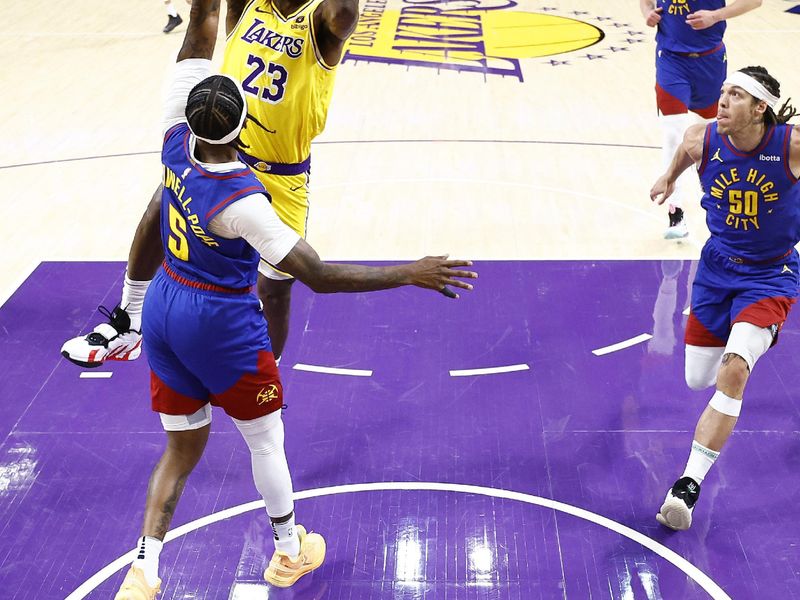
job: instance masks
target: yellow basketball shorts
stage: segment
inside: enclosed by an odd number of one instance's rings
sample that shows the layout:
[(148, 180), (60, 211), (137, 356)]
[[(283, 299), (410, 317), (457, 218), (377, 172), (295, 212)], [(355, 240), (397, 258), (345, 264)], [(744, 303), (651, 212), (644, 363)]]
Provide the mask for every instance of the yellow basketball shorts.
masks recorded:
[[(272, 200), (272, 206), (279, 218), (302, 237), (306, 238), (309, 209), (309, 185), (310, 175), (309, 171), (296, 175), (283, 176), (264, 173), (253, 169), (253, 172), (269, 193)], [(291, 279), (291, 275), (278, 270), (262, 259), (258, 270), (268, 278), (280, 280)]]

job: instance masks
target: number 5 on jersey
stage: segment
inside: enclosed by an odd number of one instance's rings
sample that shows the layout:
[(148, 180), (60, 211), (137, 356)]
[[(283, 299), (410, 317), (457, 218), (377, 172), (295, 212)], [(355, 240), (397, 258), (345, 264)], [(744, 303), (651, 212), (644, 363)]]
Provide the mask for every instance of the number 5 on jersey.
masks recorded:
[(186, 239), (187, 227), (186, 220), (172, 204), (168, 202), (169, 210), (168, 221), (171, 232), (168, 239), (168, 248), (173, 255), (180, 260), (185, 261), (189, 261), (189, 250), (187, 238)]
[[(260, 57), (249, 54), (247, 61), (248, 66), (254, 67), (250, 73), (242, 82), (242, 87), (244, 91), (257, 97), (264, 101), (275, 104), (281, 101), (285, 93), (285, 88), (288, 78), (288, 73), (285, 67), (279, 64), (273, 63), (265, 63)], [(269, 82), (268, 85), (261, 87), (254, 85), (254, 81), (264, 73)]]

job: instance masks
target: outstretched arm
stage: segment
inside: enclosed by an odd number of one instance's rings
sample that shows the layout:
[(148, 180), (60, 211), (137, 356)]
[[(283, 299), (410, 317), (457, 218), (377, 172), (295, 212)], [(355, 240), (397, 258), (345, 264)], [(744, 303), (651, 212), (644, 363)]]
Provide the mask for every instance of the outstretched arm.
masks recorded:
[(470, 266), (472, 262), (461, 260), (447, 260), (447, 256), (435, 257), (426, 257), (413, 263), (382, 267), (374, 267), (346, 264), (331, 264), (321, 261), (315, 250), (301, 238), (286, 257), (276, 265), (280, 270), (290, 273), (318, 293), (373, 291), (411, 285), (445, 292), (447, 285), (472, 290), (472, 285), (456, 278), (476, 278), (477, 274), (471, 271), (459, 270), (455, 267)]
[(248, 0), (227, 0), (226, 25), (226, 36), (230, 34), (233, 30), (241, 17), (244, 7)]
[(695, 30), (701, 30), (712, 26), (718, 22), (739, 16), (761, 6), (763, 0), (736, 0), (728, 5), (716, 10), (702, 10), (691, 13), (687, 16), (686, 22)]
[(358, 0), (324, 0), (316, 10), (314, 14), (315, 38), (316, 44), (326, 64), (331, 67), (337, 65), (341, 58), (342, 51), (347, 40), (354, 31), (358, 21)]
[(218, 29), (220, 0), (193, 0), (190, 12), (190, 19), (182, 46), (177, 57), (178, 62), (193, 58), (210, 60), (213, 55)]
[(650, 199), (660, 205), (673, 193), (675, 182), (682, 173), (693, 164), (699, 164), (702, 159), (703, 144), (706, 125), (701, 123), (689, 127), (685, 132), (683, 141), (678, 148), (668, 169), (656, 182), (650, 190)]

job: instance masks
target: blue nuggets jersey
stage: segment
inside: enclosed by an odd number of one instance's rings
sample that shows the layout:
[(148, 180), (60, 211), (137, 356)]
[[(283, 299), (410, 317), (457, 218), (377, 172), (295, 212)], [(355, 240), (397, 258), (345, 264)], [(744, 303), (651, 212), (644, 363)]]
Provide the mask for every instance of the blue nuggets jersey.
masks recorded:
[(706, 127), (702, 160), (698, 171), (704, 194), (701, 203), (707, 214), (707, 225), (712, 235), (708, 243), (722, 254), (754, 263), (768, 263), (776, 260), (790, 251), (800, 240), (800, 187), (790, 169), (788, 158), (792, 125), (779, 125), (768, 128), (760, 144), (751, 152), (741, 152), (734, 147), (727, 136), (718, 134), (716, 122)]
[(225, 173), (213, 173), (206, 170), (191, 158), (189, 147), (190, 132), (187, 123), (180, 123), (166, 132), (162, 153), (164, 175), (161, 211), (161, 233), (166, 265), (178, 275), (198, 283), (227, 288), (245, 288), (256, 283), (259, 254), (244, 239), (226, 239), (212, 235), (208, 227), (210, 221), (223, 209), (239, 199), (255, 193), (267, 192), (248, 167)]
[(705, 52), (721, 45), (726, 27), (726, 21), (721, 21), (706, 29), (700, 30), (694, 30), (686, 23), (686, 19), (689, 14), (702, 10), (716, 10), (725, 6), (725, 0), (658, 0), (656, 7), (663, 8), (656, 37), (658, 47), (674, 52), (687, 53)]

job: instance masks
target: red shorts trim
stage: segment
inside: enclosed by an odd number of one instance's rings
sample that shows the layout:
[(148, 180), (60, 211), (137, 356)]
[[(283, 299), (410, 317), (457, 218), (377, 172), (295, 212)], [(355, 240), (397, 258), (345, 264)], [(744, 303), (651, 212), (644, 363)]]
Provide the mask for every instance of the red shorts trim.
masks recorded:
[(757, 326), (766, 328), (776, 324), (780, 329), (787, 318), (790, 310), (796, 299), (779, 296), (777, 297), (764, 298), (746, 307), (734, 318), (733, 323), (742, 322), (750, 323)]
[(212, 404), (222, 407), (229, 416), (241, 420), (251, 420), (275, 412), (283, 407), (283, 390), (278, 371), (272, 352), (258, 351), (257, 371), (253, 373), (246, 373), (230, 388), (222, 393), (212, 395)]
[(714, 102), (713, 104), (707, 107), (700, 109), (696, 108), (690, 110), (700, 116), (705, 119), (712, 119), (716, 118), (718, 110), (718, 102)]
[(272, 352), (258, 351), (256, 373), (244, 373), (237, 382), (226, 391), (216, 394), (210, 394), (207, 400), (192, 398), (175, 391), (151, 371), (151, 404), (154, 411), (170, 415), (190, 415), (197, 411), (210, 401), (212, 405), (221, 407), (230, 416), (239, 420), (251, 420), (275, 412), (283, 407), (283, 390), (278, 370)]
[(657, 107), (659, 111), (662, 115), (675, 115), (688, 113), (688, 107), (680, 100), (666, 91), (657, 82), (655, 88), (656, 93)]
[(209, 401), (188, 397), (174, 390), (161, 380), (156, 373), (151, 370), (150, 375), (151, 401), (152, 411), (170, 415), (189, 415), (196, 412)]
[(689, 345), (707, 347), (724, 347), (727, 343), (709, 331), (697, 318), (694, 314), (690, 312), (686, 327), (684, 339), (685, 344)]

